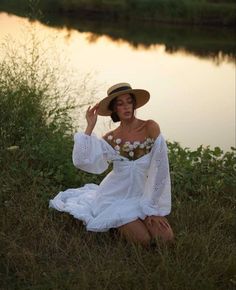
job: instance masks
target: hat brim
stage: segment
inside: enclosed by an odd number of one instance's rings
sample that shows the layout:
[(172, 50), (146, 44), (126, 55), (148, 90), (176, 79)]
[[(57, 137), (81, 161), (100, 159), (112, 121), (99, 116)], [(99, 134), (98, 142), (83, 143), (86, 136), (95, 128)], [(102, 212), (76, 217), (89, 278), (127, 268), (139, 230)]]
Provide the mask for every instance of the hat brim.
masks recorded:
[(141, 107), (146, 104), (149, 100), (150, 99), (150, 95), (148, 91), (141, 89), (126, 89), (128, 90), (124, 90), (121, 92), (117, 92), (106, 97), (99, 102), (98, 113), (98, 115), (103, 116), (110, 116), (112, 112), (112, 111), (109, 110), (108, 107), (111, 101), (118, 96), (130, 93), (134, 94), (136, 99), (136, 109)]

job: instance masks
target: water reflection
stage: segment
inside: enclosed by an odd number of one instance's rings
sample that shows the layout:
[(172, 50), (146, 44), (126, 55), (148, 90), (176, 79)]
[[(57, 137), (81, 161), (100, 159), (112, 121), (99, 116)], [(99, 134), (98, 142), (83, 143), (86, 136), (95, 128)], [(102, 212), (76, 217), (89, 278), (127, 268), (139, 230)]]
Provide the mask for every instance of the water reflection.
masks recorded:
[[(68, 25), (67, 21), (67, 27), (75, 28), (82, 32), (87, 32), (89, 31), (96, 35), (90, 41), (98, 40), (98, 36), (105, 35), (109, 36), (113, 40), (117, 41), (121, 39), (126, 41), (135, 48), (149, 49), (157, 44), (164, 45), (166, 52), (171, 53), (179, 52), (179, 51), (195, 55), (201, 58), (208, 58), (212, 60), (216, 63), (220, 63), (223, 61), (228, 61), (233, 62), (235, 58), (236, 46), (234, 33), (231, 29), (188, 27), (184, 26), (156, 25), (149, 25), (141, 23), (129, 23), (129, 25), (122, 23), (114, 23), (111, 25), (105, 22), (97, 23), (93, 21), (88, 22), (80, 21), (81, 23), (73, 22), (73, 18)], [(60, 25), (57, 21), (55, 24)]]
[[(92, 33), (91, 42), (97, 41), (100, 36), (106, 36), (115, 41), (123, 40), (129, 43), (134, 48), (149, 49), (151, 46), (159, 44), (165, 46), (166, 52), (171, 53), (179, 52), (179, 51), (192, 54), (201, 58), (206, 58), (211, 59), (214, 63), (219, 64), (224, 61), (233, 62), (235, 61), (236, 51), (236, 42), (234, 29), (218, 27), (209, 27), (171, 25), (143, 22), (139, 21), (135, 22), (125, 22), (111, 21), (107, 19), (93, 17), (88, 20), (86, 17), (68, 17), (64, 15), (46, 14), (39, 20), (48, 26), (59, 28), (67, 28), (68, 32), (75, 30), (82, 32), (88, 32)], [(3, 9), (17, 15), (24, 15), (24, 11), (22, 11), (20, 6), (18, 7), (5, 4)]]
[(50, 17), (50, 21), (46, 24), (55, 27), (66, 27), (68, 30), (75, 29), (81, 32), (91, 32), (93, 37), (89, 38), (91, 42), (97, 41), (99, 37), (106, 35), (111, 39), (115, 41), (123, 40), (129, 43), (134, 48), (150, 49), (150, 47), (160, 44), (165, 46), (166, 52), (171, 53), (179, 52), (179, 51), (195, 55), (201, 58), (207, 58), (218, 64), (224, 61), (234, 62), (236, 54), (236, 44), (234, 31), (228, 28), (205, 28), (167, 25), (142, 23), (138, 22), (132, 23), (121, 23), (117, 22), (109, 23), (101, 20), (98, 22), (93, 20), (87, 21), (83, 19), (79, 19), (60, 17), (54, 17)]
[[(103, 84), (96, 94), (98, 99), (105, 97), (106, 88), (120, 81), (130, 82), (134, 88), (145, 88), (151, 92), (151, 101), (137, 112), (137, 116), (144, 119), (155, 119), (160, 125), (163, 133), (169, 141), (177, 140), (184, 146), (195, 148), (201, 144), (221, 147), (228, 150), (230, 146), (235, 146), (235, 68), (234, 63), (230, 61), (230, 54), (217, 52), (217, 57), (214, 51), (209, 54), (213, 55), (200, 57), (201, 48), (197, 50), (199, 54), (186, 52), (185, 48), (180, 47), (169, 54), (166, 44), (133, 45), (128, 41), (117, 37), (118, 41), (113, 41), (111, 36), (102, 36), (89, 32), (80, 32), (76, 30), (64, 28), (60, 29), (34, 22), (30, 24), (36, 28), (38, 35), (46, 39), (55, 38), (54, 45), (57, 49), (55, 53), (61, 56), (64, 54), (71, 59), (71, 63), (67, 63), (68, 69), (74, 70), (81, 74), (86, 71), (96, 71), (96, 82)], [(11, 32), (15, 38), (21, 37), (20, 30), (24, 23), (28, 23), (27, 19), (0, 14), (0, 33)], [(96, 132), (100, 135), (109, 128), (109, 118), (100, 118)], [(220, 58), (218, 65), (213, 60)], [(80, 127), (83, 129), (84, 124)]]

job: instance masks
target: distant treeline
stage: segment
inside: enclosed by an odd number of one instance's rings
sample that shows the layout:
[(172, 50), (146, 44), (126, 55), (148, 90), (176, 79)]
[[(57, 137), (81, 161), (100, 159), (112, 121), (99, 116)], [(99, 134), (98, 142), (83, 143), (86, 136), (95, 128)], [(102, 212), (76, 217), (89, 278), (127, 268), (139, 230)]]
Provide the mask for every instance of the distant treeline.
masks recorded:
[(124, 20), (128, 21), (133, 20), (175, 23), (214, 25), (229, 25), (231, 26), (236, 24), (236, 2), (233, 0), (164, 0), (115, 0), (111, 1), (107, 0), (33, 0), (16, 0), (14, 1), (0, 0), (0, 9), (6, 9), (10, 10), (18, 8), (24, 10), (31, 9), (31, 11), (38, 8), (44, 13), (65, 14), (74, 14), (78, 16), (108, 18), (114, 20)]

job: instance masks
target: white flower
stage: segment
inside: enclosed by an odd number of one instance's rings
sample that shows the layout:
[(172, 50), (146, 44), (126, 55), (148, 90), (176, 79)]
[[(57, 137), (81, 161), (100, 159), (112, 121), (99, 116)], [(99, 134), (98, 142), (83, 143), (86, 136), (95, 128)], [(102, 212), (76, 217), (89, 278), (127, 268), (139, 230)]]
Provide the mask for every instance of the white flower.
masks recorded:
[(108, 140), (112, 140), (113, 138), (112, 134), (111, 136), (110, 134), (107, 138)]
[(146, 146), (144, 145), (146, 144), (142, 143), (138, 146), (142, 149)]
[(120, 149), (120, 147), (121, 146), (117, 145), (113, 148), (117, 151), (121, 150)]
[(151, 138), (147, 138), (146, 142), (147, 141), (149, 143), (152, 141)]
[(130, 145), (130, 141), (126, 141), (124, 145), (129, 146)]
[(139, 141), (135, 141), (133, 144), (134, 148), (137, 148), (140, 144), (140, 142)]
[(129, 146), (129, 150), (133, 150), (134, 148), (134, 147), (131, 143)]
[(121, 139), (119, 138), (115, 140), (116, 144), (120, 144), (121, 143)]
[(134, 156), (134, 152), (132, 151), (130, 151), (129, 154), (130, 157), (133, 157)]

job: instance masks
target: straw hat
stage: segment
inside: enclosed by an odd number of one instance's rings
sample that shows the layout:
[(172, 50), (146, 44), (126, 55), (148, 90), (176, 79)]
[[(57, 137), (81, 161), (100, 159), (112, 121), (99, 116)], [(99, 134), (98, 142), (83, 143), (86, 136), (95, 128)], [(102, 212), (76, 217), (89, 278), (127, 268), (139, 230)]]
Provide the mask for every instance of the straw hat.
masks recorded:
[(98, 115), (105, 116), (110, 116), (112, 112), (108, 109), (111, 100), (121, 95), (127, 94), (130, 93), (134, 94), (136, 99), (136, 108), (138, 108), (142, 106), (147, 103), (150, 97), (150, 95), (148, 91), (141, 89), (132, 89), (131, 85), (128, 83), (119, 83), (115, 85), (114, 85), (108, 89), (107, 93), (107, 97), (106, 97), (100, 101), (98, 111)]

